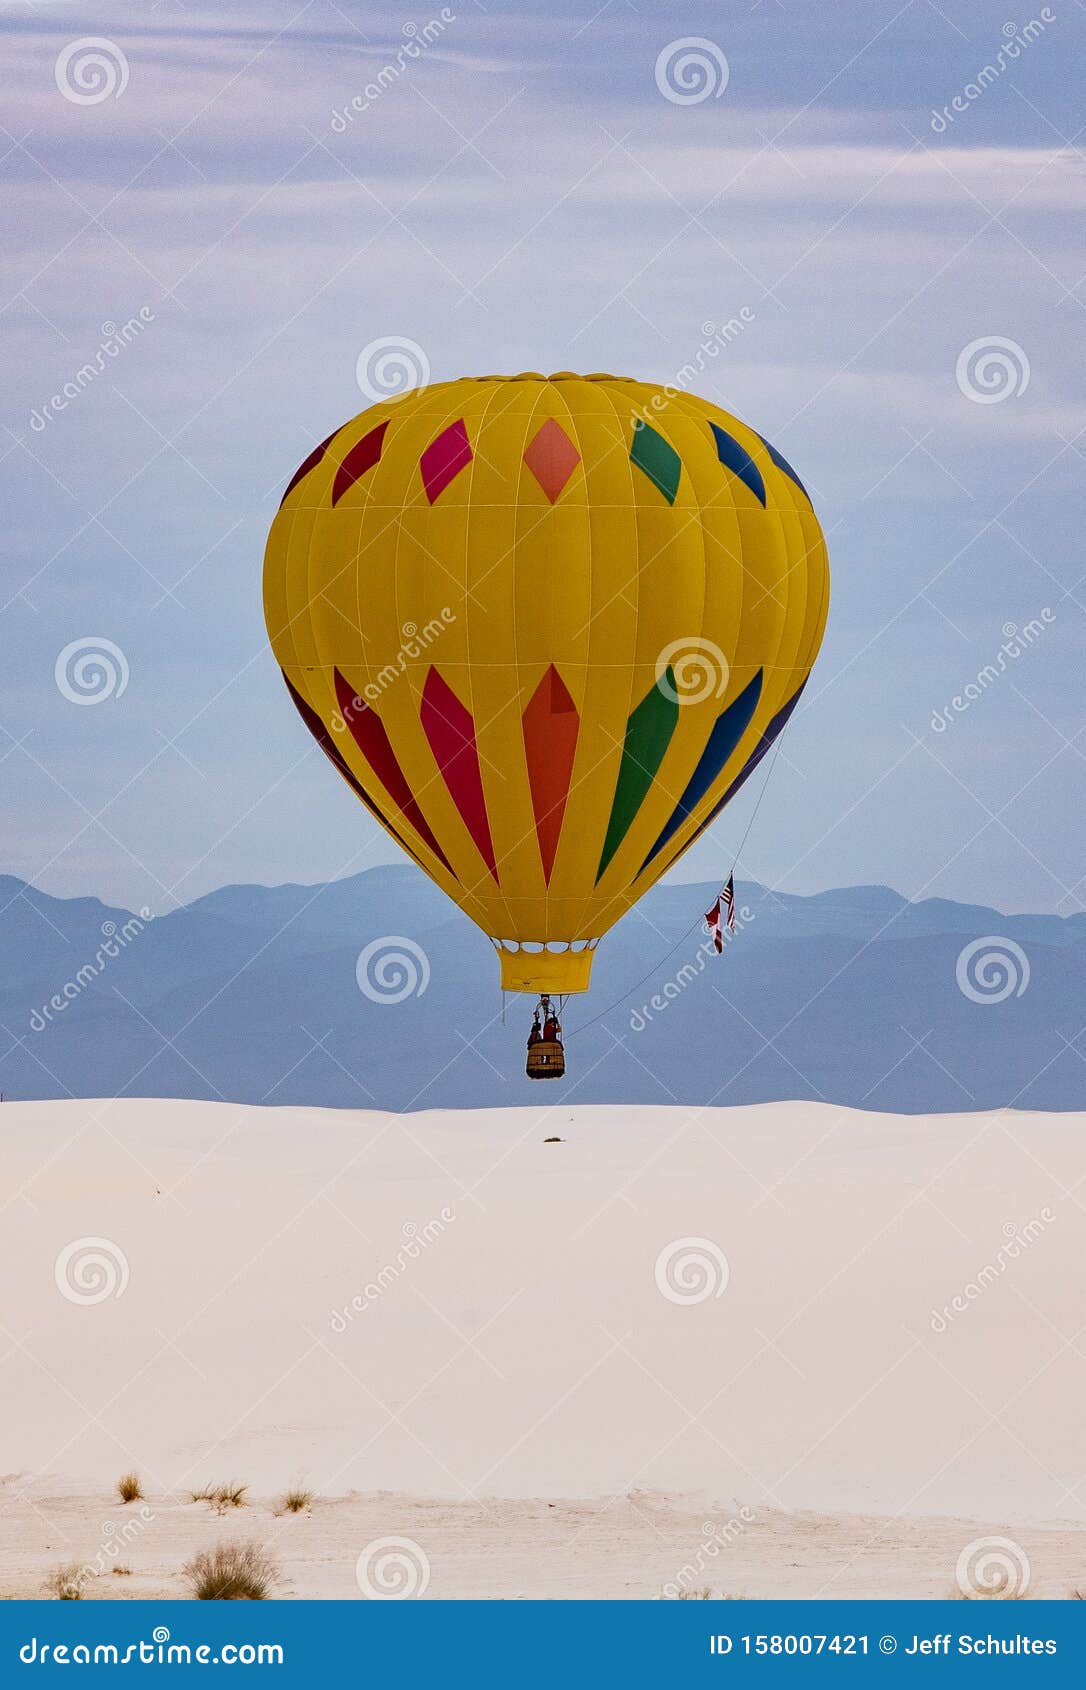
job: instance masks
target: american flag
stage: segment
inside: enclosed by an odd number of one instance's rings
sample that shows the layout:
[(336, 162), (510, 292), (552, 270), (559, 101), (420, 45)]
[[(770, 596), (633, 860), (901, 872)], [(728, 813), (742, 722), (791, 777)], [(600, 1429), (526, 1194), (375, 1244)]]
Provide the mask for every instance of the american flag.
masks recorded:
[(726, 912), (724, 917), (730, 932), (734, 933), (736, 929), (734, 890), (734, 877), (730, 874), (728, 881), (722, 890), (712, 908), (705, 916), (706, 925), (713, 936), (715, 949), (718, 955), (723, 951), (723, 937), (721, 923), (721, 904)]
[(726, 919), (729, 930), (734, 933), (736, 929), (735, 902), (734, 893), (734, 876), (730, 873), (728, 881), (722, 892), (721, 896), (727, 912)]

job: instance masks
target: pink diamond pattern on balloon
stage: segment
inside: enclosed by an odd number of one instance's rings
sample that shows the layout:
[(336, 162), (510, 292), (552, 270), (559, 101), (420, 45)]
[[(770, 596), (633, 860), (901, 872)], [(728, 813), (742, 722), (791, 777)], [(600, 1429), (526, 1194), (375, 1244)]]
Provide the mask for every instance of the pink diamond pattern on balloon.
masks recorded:
[(436, 437), (420, 456), (420, 469), (424, 488), (429, 501), (432, 505), (443, 491), (471, 460), (473, 455), (464, 420), (459, 419)]

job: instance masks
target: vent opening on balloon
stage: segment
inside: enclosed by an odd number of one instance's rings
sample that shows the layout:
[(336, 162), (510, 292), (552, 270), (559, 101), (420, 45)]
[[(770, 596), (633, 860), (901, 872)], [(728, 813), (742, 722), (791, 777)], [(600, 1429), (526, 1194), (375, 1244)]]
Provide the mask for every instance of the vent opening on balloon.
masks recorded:
[(490, 937), (490, 941), (495, 949), (512, 954), (524, 954), (539, 955), (545, 951), (552, 954), (579, 954), (584, 951), (596, 949), (600, 942), (599, 935), (587, 939), (565, 940), (522, 940), (511, 938)]

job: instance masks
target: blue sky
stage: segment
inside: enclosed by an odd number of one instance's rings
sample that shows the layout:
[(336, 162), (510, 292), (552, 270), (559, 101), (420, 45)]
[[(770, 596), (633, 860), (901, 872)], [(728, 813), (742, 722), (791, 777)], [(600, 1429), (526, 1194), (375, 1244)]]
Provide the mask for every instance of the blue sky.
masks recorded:
[[(396, 855), (334, 778), (289, 709), (264, 635), (259, 588), (263, 541), (283, 484), (310, 446), (365, 405), (355, 374), (361, 349), (385, 335), (418, 343), (436, 380), (486, 370), (586, 368), (671, 380), (729, 318), (744, 324), (696, 386), (780, 444), (811, 489), (828, 536), (835, 589), (826, 644), (745, 852), (742, 872), (798, 893), (859, 880), (1023, 910), (1081, 908), (1086, 564), (1083, 558), (1084, 166), (1078, 147), (1083, 9), (1069, 3), (1005, 14), (956, 0), (833, 4), (449, 6), (441, 30), (348, 121), (337, 119), (442, 7), (407, 10), (313, 3), (230, 8), (9, 5), (0, 10), (8, 99), (0, 150), (8, 228), (3, 250), (4, 506), (0, 752), (5, 798), (3, 869), (60, 894), (88, 893), (161, 911), (228, 881), (332, 878)], [(54, 677), (60, 653), (86, 639), (112, 642), (128, 682), (91, 708), (73, 703)], [(655, 67), (670, 43), (705, 38), (720, 94), (681, 104), (661, 92)], [(682, 877), (712, 878), (741, 835), (757, 793), (748, 791), (682, 865)], [(86, 37), (102, 38), (115, 96), (78, 100), (78, 55), (67, 50)], [(105, 325), (138, 324), (62, 410), (49, 404), (99, 352)]]

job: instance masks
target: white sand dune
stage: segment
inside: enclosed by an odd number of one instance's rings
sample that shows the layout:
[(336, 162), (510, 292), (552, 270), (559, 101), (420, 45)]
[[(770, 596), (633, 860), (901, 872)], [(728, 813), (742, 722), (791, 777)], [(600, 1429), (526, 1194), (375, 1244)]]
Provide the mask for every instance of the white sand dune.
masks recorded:
[[(398, 1533), (427, 1544), (433, 1595), (654, 1595), (686, 1564), (705, 1565), (705, 1584), (748, 1594), (945, 1594), (960, 1547), (985, 1531), (1016, 1537), (1049, 1595), (1086, 1582), (1084, 1448), (1083, 1116), (1007, 1113), (906, 1119), (799, 1103), (740, 1109), (561, 1108), (403, 1116), (122, 1099), (2, 1106), (4, 1196), (4, 1593), (31, 1594), (45, 1567), (94, 1557), (105, 1525), (135, 1518), (111, 1502), (110, 1485), (129, 1467), (141, 1473), (153, 1520), (124, 1547), (134, 1574), (92, 1594), (167, 1592), (191, 1548), (239, 1528), (280, 1546), (296, 1595), (356, 1595), (354, 1559), (371, 1537)], [(186, 1494), (223, 1478), (249, 1483), (253, 1503), (224, 1522)], [(272, 1499), (296, 1479), (318, 1494), (311, 1515), (273, 1519)], [(709, 1524), (728, 1544), (696, 1559)]]

